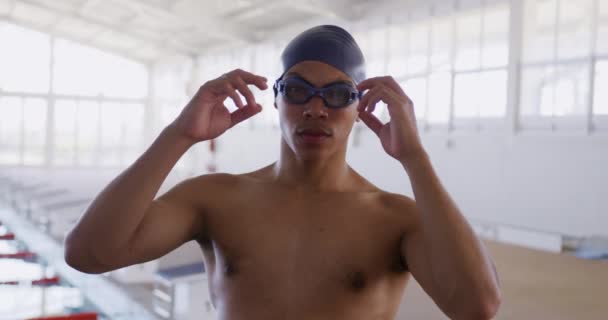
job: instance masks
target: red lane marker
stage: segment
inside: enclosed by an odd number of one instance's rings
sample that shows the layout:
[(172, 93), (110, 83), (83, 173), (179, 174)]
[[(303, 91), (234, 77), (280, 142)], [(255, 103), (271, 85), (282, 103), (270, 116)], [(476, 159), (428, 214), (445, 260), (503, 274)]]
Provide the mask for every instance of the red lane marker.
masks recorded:
[[(49, 285), (53, 285), (58, 284), (60, 280), (58, 276), (54, 276), (56, 277), (43, 278), (35, 280), (29, 281), (31, 285), (37, 286)], [(0, 285), (18, 285), (24, 283), (28, 281), (2, 281), (4, 282), (0, 282)]]
[(0, 258), (15, 259), (26, 259), (35, 257), (36, 254), (32, 252), (25, 251), (25, 252), (12, 253), (8, 254), (0, 254)]
[(54, 277), (44, 278), (32, 281), (32, 285), (47, 285), (58, 284), (60, 279), (58, 278), (60, 277), (56, 276)]
[(0, 240), (14, 240), (15, 238), (15, 234), (11, 233), (7, 233), (7, 234), (0, 235)]
[(29, 320), (95, 320), (99, 319), (97, 313), (78, 313), (80, 314), (75, 314), (60, 316), (43, 317), (26, 319)]

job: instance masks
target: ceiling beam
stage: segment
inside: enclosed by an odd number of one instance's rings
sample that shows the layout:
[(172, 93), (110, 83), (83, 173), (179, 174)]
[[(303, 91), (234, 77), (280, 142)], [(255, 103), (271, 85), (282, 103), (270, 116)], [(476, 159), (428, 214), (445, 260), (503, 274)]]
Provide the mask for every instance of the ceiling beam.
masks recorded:
[(169, 8), (148, 3), (141, 0), (114, 0), (114, 1), (135, 9), (143, 10), (162, 17), (170, 21), (176, 25), (203, 34), (216, 38), (222, 38), (243, 43), (251, 43), (251, 39), (245, 36), (247, 34), (246, 30), (240, 29), (205, 12), (201, 12), (201, 15), (195, 19), (188, 17), (181, 16), (176, 14)]
[[(88, 43), (77, 38), (69, 35), (63, 35), (62, 33), (61, 37), (77, 43), (98, 49), (103, 51), (110, 52), (129, 59), (143, 63), (154, 62), (147, 59), (143, 59), (135, 55), (128, 51), (114, 48), (110, 48), (94, 44), (95, 43)], [(43, 33), (48, 34), (49, 36), (53, 36), (56, 34), (51, 34), (47, 28), (37, 25), (17, 20), (13, 18), (9, 17), (5, 19), (12, 24), (25, 28), (34, 30)]]
[(180, 54), (189, 55), (196, 52), (196, 50), (187, 44), (176, 41), (171, 43), (167, 43), (164, 41), (160, 41), (156, 38), (149, 37), (134, 33), (128, 30), (124, 30), (121, 28), (111, 24), (99, 21), (93, 21), (89, 18), (86, 17), (79, 12), (63, 12), (52, 7), (29, 0), (20, 0), (20, 1), (39, 8), (44, 9), (58, 15), (65, 17), (77, 18), (83, 20), (92, 25), (121, 34), (127, 35), (133, 38), (159, 47), (170, 46), (170, 50)]

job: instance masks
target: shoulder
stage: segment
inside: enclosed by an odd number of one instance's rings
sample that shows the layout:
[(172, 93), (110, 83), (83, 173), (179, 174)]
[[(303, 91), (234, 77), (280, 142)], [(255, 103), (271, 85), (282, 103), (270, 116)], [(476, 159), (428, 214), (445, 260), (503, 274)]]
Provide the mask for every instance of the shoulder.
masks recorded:
[(198, 201), (212, 202), (215, 200), (223, 200), (228, 196), (232, 199), (236, 199), (237, 196), (246, 194), (249, 190), (254, 190), (259, 187), (259, 179), (253, 176), (249, 173), (240, 174), (222, 173), (214, 173), (210, 174), (205, 174), (190, 178), (179, 183), (184, 185), (184, 191), (189, 194), (193, 195)]
[(377, 202), (381, 209), (389, 216), (395, 218), (404, 229), (409, 229), (418, 224), (419, 215), (415, 200), (408, 196), (401, 194), (384, 191), (380, 191), (377, 195)]
[(185, 179), (178, 183), (166, 193), (179, 198), (192, 201), (194, 204), (199, 205), (209, 202), (230, 190), (238, 189), (241, 182), (242, 178), (237, 175), (226, 173), (214, 173), (210, 174), (205, 174)]
[(213, 173), (209, 174), (204, 174), (183, 180), (180, 184), (182, 184), (188, 189), (196, 192), (197, 191), (205, 190), (209, 192), (213, 190), (228, 188), (233, 188), (238, 187), (244, 183), (247, 178), (245, 175), (225, 173)]
[(393, 193), (381, 190), (378, 194), (378, 199), (381, 204), (388, 210), (409, 210), (413, 209), (416, 205), (414, 199), (403, 194)]

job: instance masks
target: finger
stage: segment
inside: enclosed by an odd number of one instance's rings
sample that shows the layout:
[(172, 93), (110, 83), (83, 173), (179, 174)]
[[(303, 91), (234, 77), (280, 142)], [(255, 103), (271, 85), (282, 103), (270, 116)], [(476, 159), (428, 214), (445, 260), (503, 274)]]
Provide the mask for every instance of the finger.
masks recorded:
[(225, 91), (224, 93), (230, 97), (234, 102), (237, 108), (239, 109), (244, 107), (242, 100), (240, 96), (233, 86), (229, 84), (229, 87), (224, 89)]
[(242, 96), (244, 96), (247, 102), (247, 105), (254, 106), (258, 105), (257, 104), (253, 94), (244, 81), (241, 77), (238, 76), (234, 78), (233, 82), (233, 86), (240, 92)]
[(371, 113), (364, 111), (359, 113), (359, 117), (375, 134), (379, 136), (381, 128), (383, 127), (383, 123), (374, 115)]
[(258, 104), (256, 105), (248, 105), (242, 108), (236, 110), (230, 114), (231, 118), (231, 126), (229, 127), (233, 127), (239, 123), (249, 118), (258, 113), (262, 111), (262, 106)]
[(379, 77), (379, 81), (399, 94), (406, 95), (403, 89), (392, 76), (385, 76), (380, 78)]
[(405, 98), (406, 103), (413, 105), (413, 101), (411, 99), (405, 92), (404, 88), (391, 76), (384, 76), (380, 81), (386, 86), (391, 89), (397, 95), (401, 96)]
[(361, 82), (356, 86), (359, 91), (362, 91), (370, 89), (374, 87), (381, 82), (379, 78), (378, 77), (374, 77), (365, 80)]
[(245, 71), (241, 69), (237, 69), (231, 72), (236, 75), (237, 75), (243, 79), (246, 84), (250, 84), (254, 85), (260, 89), (261, 90), (266, 90), (268, 87), (267, 82), (267, 78)]
[(375, 110), (375, 107), (378, 102), (382, 101), (387, 102), (383, 99), (385, 99), (385, 95), (387, 94), (387, 90), (384, 86), (379, 86), (374, 88), (376, 89), (372, 92), (370, 92), (368, 99), (368, 103), (367, 111), (371, 113)]
[(220, 101), (224, 101), (226, 97), (225, 96), (229, 97), (233, 100), (235, 105), (239, 108), (243, 107), (243, 104), (241, 98), (233, 86), (229, 81), (227, 75), (222, 75), (222, 76), (212, 81), (211, 85), (211, 89), (216, 99)]
[(374, 96), (379, 89), (378, 87), (374, 87), (363, 95), (361, 99), (357, 108), (358, 111), (364, 111), (366, 108), (368, 106), (370, 97)]
[(369, 98), (369, 104), (368, 102), (369, 107), (367, 108), (367, 112), (372, 113), (375, 111), (376, 104), (381, 101), (383, 101), (383, 96), (384, 92), (379, 92)]

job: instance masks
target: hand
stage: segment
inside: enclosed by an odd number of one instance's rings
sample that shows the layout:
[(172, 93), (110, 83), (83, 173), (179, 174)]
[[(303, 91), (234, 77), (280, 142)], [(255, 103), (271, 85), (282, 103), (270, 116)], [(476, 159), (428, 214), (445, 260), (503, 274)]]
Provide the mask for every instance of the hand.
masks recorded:
[[(262, 106), (256, 103), (255, 98), (247, 85), (254, 85), (263, 91), (267, 89), (267, 79), (263, 77), (238, 69), (236, 69), (202, 85), (194, 96), (171, 125), (175, 126), (181, 134), (195, 143), (201, 141), (213, 139), (219, 136), (232, 127), (258, 113), (262, 110)], [(224, 104), (225, 99), (229, 97), (233, 100), (238, 109), (231, 113)], [(247, 104), (245, 106), (238, 93), (246, 99)]]
[[(403, 163), (426, 154), (420, 140), (417, 127), (415, 115), (413, 108), (413, 103), (394, 79), (389, 76), (366, 79), (356, 86), (359, 91), (369, 90), (362, 97), (357, 108), (359, 112), (359, 118), (371, 129), (375, 132), (380, 139), (384, 149), (389, 155)], [(372, 113), (375, 109), (376, 104), (381, 101), (386, 103), (389, 111), (390, 119), (389, 123), (384, 124)]]

